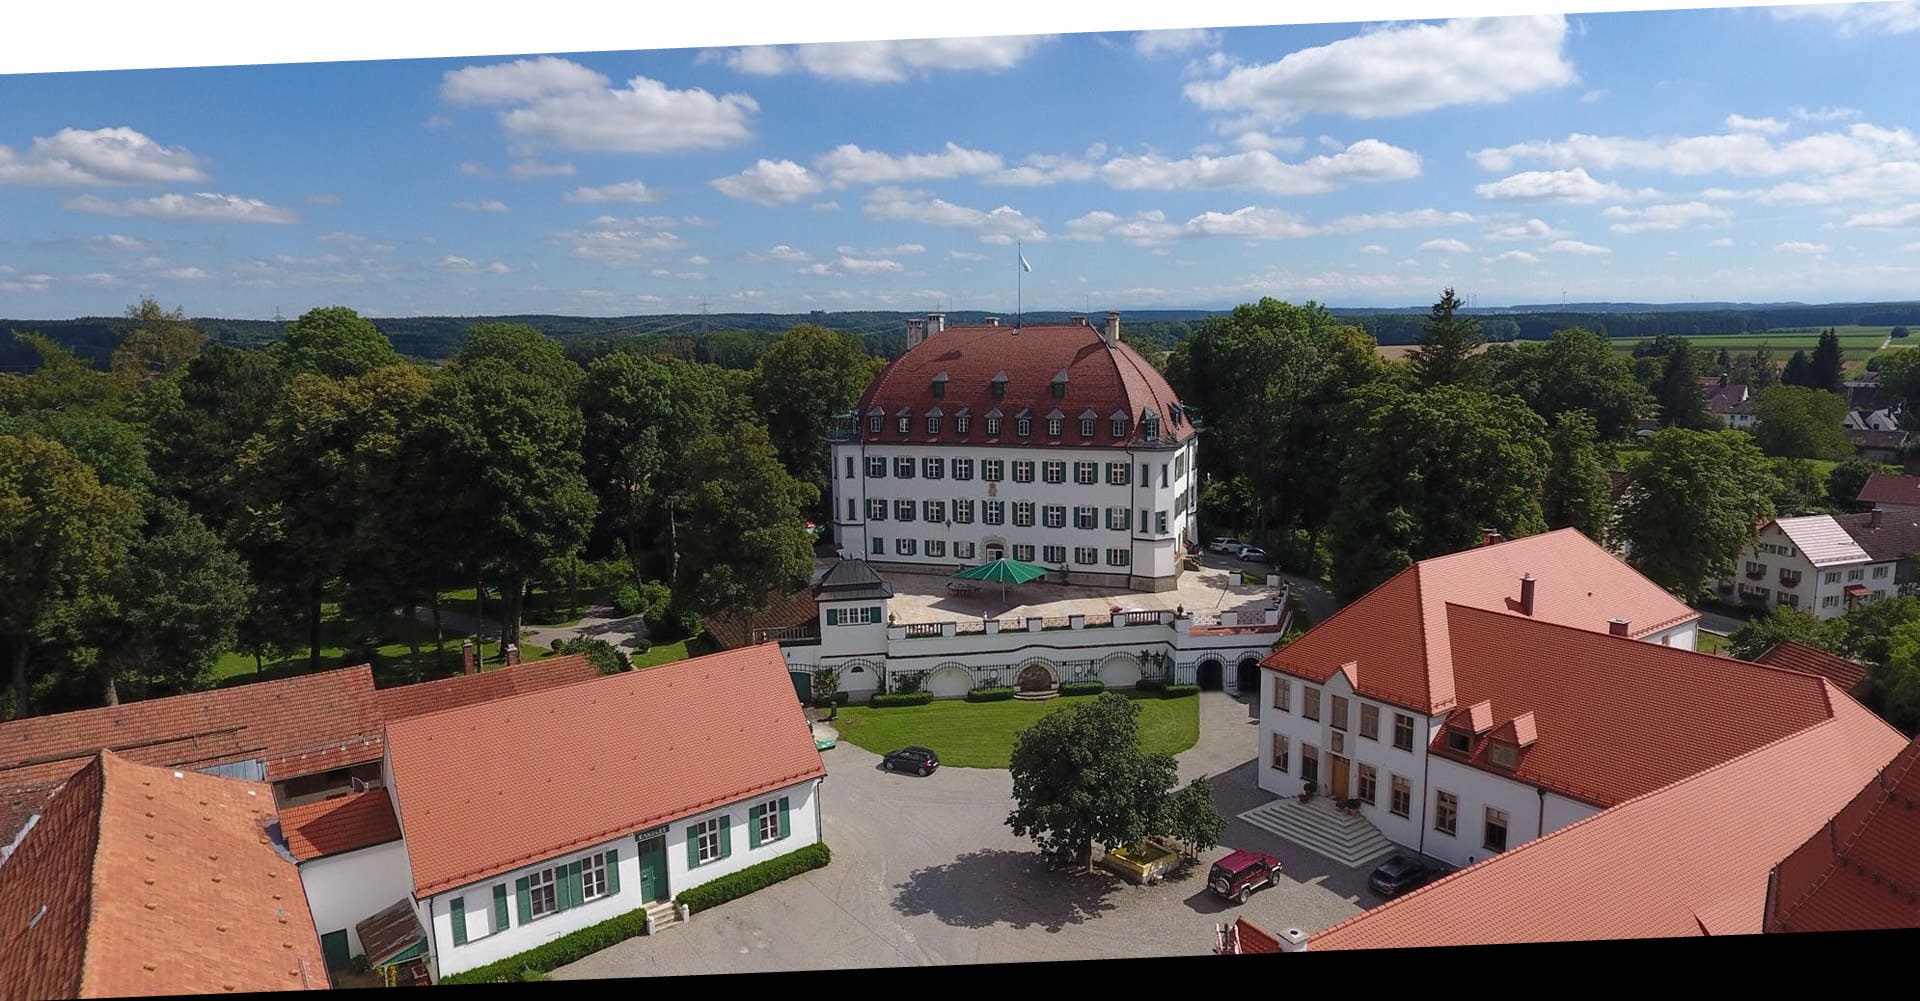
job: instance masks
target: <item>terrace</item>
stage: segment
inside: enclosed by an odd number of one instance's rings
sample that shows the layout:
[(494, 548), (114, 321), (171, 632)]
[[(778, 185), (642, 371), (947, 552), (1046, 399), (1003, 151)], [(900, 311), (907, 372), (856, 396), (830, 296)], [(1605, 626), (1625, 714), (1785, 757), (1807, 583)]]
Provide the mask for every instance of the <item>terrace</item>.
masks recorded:
[(1038, 620), (1043, 628), (1072, 628), (1077, 618), (1081, 627), (1170, 622), (1177, 611), (1191, 616), (1194, 630), (1277, 627), (1276, 606), (1284, 607), (1282, 591), (1276, 587), (1243, 584), (1237, 570), (1205, 568), (1183, 573), (1176, 589), (1160, 592), (1138, 592), (1125, 589), (1037, 581), (1022, 585), (1007, 585), (1003, 600), (999, 584), (984, 584), (972, 593), (958, 594), (948, 591), (949, 576), (888, 571), (880, 572), (895, 591), (891, 606), (895, 626), (901, 627), (906, 637), (944, 635), (946, 623), (955, 623), (955, 632), (981, 632), (988, 621), (998, 621), (998, 631), (1023, 631), (1032, 628), (1029, 621)]

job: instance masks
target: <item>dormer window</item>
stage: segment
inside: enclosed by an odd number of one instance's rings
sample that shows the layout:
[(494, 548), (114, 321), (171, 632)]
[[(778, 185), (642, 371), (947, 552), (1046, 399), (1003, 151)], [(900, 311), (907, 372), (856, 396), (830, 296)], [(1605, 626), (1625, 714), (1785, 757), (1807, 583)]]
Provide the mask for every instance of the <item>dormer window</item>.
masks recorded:
[(963, 436), (969, 433), (971, 419), (969, 414), (963, 413), (956, 416), (956, 433)]
[(1068, 382), (1067, 370), (1061, 369), (1053, 378), (1051, 385), (1052, 395), (1056, 398), (1065, 398)]
[(910, 416), (903, 415), (898, 418), (898, 432), (904, 435), (910, 433), (910, 424), (911, 420)]
[(1128, 417), (1123, 413), (1115, 413), (1111, 418), (1111, 436), (1117, 439), (1123, 439), (1127, 437), (1128, 425)]
[(1053, 418), (1048, 420), (1048, 434), (1053, 437), (1059, 437), (1062, 432), (1063, 421), (1058, 418)]
[(1007, 376), (1005, 372), (1001, 371), (994, 376), (991, 382), (991, 393), (993, 398), (998, 399), (1004, 398), (1006, 389), (1007, 380)]
[(933, 396), (937, 398), (944, 398), (948, 377), (944, 371), (937, 374), (933, 379), (931, 385)]
[(1001, 418), (997, 416), (990, 416), (986, 418), (986, 434), (990, 437), (996, 437), (1000, 434), (1001, 428)]
[(1031, 433), (1031, 419), (1027, 417), (1019, 417), (1016, 422), (1016, 434), (1021, 437), (1028, 437)]
[(1472, 734), (1464, 730), (1451, 729), (1447, 730), (1447, 746), (1449, 750), (1464, 754), (1471, 754), (1473, 738)]
[(876, 414), (869, 418), (869, 433), (876, 435), (881, 434), (883, 420), (881, 416)]
[(936, 435), (940, 434), (941, 417), (935, 413), (926, 417), (926, 430), (928, 435)]
[(1081, 425), (1081, 436), (1087, 438), (1093, 437), (1095, 430), (1095, 421), (1090, 418), (1083, 418), (1080, 423)]
[(1160, 421), (1157, 414), (1147, 413), (1143, 418), (1143, 429), (1145, 439), (1150, 442), (1159, 440)]
[(1495, 766), (1511, 769), (1517, 766), (1518, 749), (1513, 745), (1498, 741), (1489, 743), (1488, 760)]

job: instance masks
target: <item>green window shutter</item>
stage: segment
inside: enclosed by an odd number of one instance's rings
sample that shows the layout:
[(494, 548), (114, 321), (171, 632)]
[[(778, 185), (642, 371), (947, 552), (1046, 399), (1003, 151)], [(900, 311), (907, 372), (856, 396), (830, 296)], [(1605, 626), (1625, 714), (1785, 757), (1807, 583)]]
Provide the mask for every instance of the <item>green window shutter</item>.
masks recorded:
[(584, 892), (584, 884), (582, 872), (584, 865), (584, 861), (576, 861), (568, 866), (568, 879), (575, 907), (585, 903)]
[(830, 608), (826, 610), (826, 624), (829, 626), (836, 626), (838, 623), (838, 609)]
[(576, 904), (575, 887), (572, 879), (571, 867), (566, 865), (555, 866), (554, 873), (555, 877), (557, 909), (564, 912)]
[(730, 816), (723, 815), (720, 819), (720, 856), (723, 860), (731, 855), (730, 833)]
[(750, 849), (758, 849), (761, 843), (760, 830), (760, 823), (765, 807), (756, 805), (749, 810), (749, 837)]
[(881, 606), (871, 606), (871, 621), (875, 623), (881, 623), (885, 622)]
[(790, 832), (789, 817), (789, 801), (787, 797), (781, 797), (778, 802), (779, 815), (778, 836), (783, 839), (789, 836)]
[(509, 918), (507, 898), (507, 888), (505, 884), (496, 884), (493, 888), (494, 932), (505, 931), (509, 926)]
[(530, 886), (528, 877), (521, 877), (516, 882), (518, 922), (523, 925), (532, 919)]
[(605, 853), (606, 881), (607, 892), (609, 896), (617, 896), (620, 890), (619, 877), (619, 856), (617, 850), (610, 850)]
[(700, 866), (699, 851), (699, 826), (686, 828), (687, 843), (686, 841), (688, 865), (689, 870)]
[(454, 898), (451, 902), (451, 913), (454, 945), (464, 945), (467, 941), (467, 933), (465, 917), (465, 899), (462, 895)]

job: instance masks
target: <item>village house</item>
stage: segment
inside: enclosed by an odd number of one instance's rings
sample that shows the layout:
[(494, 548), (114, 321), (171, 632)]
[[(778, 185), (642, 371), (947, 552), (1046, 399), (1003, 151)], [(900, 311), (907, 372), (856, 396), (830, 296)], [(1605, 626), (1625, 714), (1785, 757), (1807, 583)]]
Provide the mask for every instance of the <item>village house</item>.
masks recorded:
[[(1856, 541), (1856, 532), (1871, 532), (1873, 515), (1835, 516), (1822, 514), (1772, 519), (1764, 524), (1737, 564), (1738, 577), (1719, 580), (1716, 591), (1726, 600), (1770, 608), (1782, 605), (1804, 611), (1824, 620), (1836, 618), (1864, 602), (1881, 599), (1893, 593), (1900, 556), (1890, 556), (1877, 541), (1878, 557)], [(1892, 533), (1876, 536), (1897, 548)]]
[(320, 946), (292, 859), (277, 835), (273, 791), (264, 783), (133, 762), (111, 751), (97, 751), (63, 777), (0, 872), (0, 998), (19, 999), (215, 994), (324, 989), (329, 986)]
[(1730, 428), (1751, 429), (1757, 422), (1756, 400), (1745, 384), (1730, 382), (1727, 375), (1697, 377), (1698, 381), (1709, 412), (1719, 419), (1723, 425)]
[[(410, 868), (409, 879), (395, 886), (383, 936), (391, 941), (422, 941), (434, 980), (509, 957), (624, 913), (645, 907), (661, 925), (672, 920), (675, 894), (822, 840), (819, 792), (825, 770), (777, 646), (763, 644), (536, 692), (512, 696), (389, 722), (382, 768)], [(411, 927), (392, 928), (401, 903), (411, 912)]]
[(1891, 514), (1897, 511), (1904, 511), (1908, 513), (1920, 512), (1920, 476), (1884, 473), (1873, 473), (1863, 485), (1857, 496), (1858, 504), (1870, 510), (1879, 510)]

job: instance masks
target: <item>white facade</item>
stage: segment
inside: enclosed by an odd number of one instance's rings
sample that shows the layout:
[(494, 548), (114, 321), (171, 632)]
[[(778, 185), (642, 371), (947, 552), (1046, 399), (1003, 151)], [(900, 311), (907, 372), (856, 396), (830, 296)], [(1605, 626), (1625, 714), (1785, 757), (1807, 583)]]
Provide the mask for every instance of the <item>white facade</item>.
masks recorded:
[[(689, 816), (647, 831), (632, 833), (529, 866), (503, 873), (474, 884), (416, 900), (420, 921), (427, 932), (435, 980), (504, 959), (643, 906), (642, 838), (664, 840), (666, 886), (654, 895), (667, 900), (690, 888), (821, 841), (819, 785), (817, 778), (719, 809)], [(529, 879), (528, 893), (557, 867), (579, 862), (605, 867), (604, 891), (565, 908), (557, 909), (523, 920), (520, 880)], [(690, 864), (689, 837), (694, 827), (726, 817), (725, 856), (699, 865)], [(777, 803), (783, 797), (787, 802), (785, 836), (756, 844), (750, 818), (756, 805)], [(465, 942), (455, 941), (455, 900), (460, 901)], [(616, 857), (612, 865), (606, 864), (609, 853)], [(504, 908), (506, 921), (497, 919)]]
[[(836, 442), (831, 446), (835, 539), (848, 556), (865, 559), (878, 567), (956, 569), (1004, 556), (1047, 566), (1074, 582), (1157, 589), (1177, 577), (1176, 552), (1197, 548), (1197, 437), (1170, 447), (1094, 448)], [(990, 463), (999, 463), (999, 478), (991, 481)], [(1058, 472), (1049, 483), (1049, 463)]]
[(1727, 600), (1758, 603), (1769, 609), (1783, 605), (1811, 613), (1823, 620), (1837, 618), (1861, 602), (1848, 597), (1846, 590), (1853, 585), (1867, 589), (1866, 600), (1877, 600), (1896, 593), (1896, 562), (1873, 562), (1860, 552), (1861, 559), (1818, 566), (1776, 521), (1767, 525), (1742, 555), (1733, 578), (1720, 581), (1720, 594)]
[[(1428, 753), (1435, 731), (1445, 724), (1448, 712), (1433, 715), (1358, 696), (1345, 673), (1336, 673), (1320, 686), (1276, 670), (1261, 670), (1257, 782), (1260, 788), (1276, 796), (1298, 796), (1307, 780), (1309, 759), (1319, 794), (1362, 799), (1361, 814), (1392, 842), (1459, 866), (1486, 857), (1485, 834), (1488, 807), (1505, 813), (1509, 849), (1598, 812), (1597, 807), (1512, 779)], [(1693, 650), (1698, 626), (1691, 622), (1642, 637), (1645, 642)], [(1454, 795), (1458, 806), (1452, 835), (1436, 830), (1438, 793)], [(1284, 767), (1278, 767), (1276, 737), (1284, 737)], [(1373, 736), (1366, 735), (1368, 713), (1378, 714)], [(1340, 767), (1335, 759), (1344, 759), (1344, 789), (1338, 787)], [(1342, 700), (1345, 704), (1344, 726), (1336, 712)], [(1317, 709), (1307, 693), (1317, 691)], [(1364, 778), (1372, 775), (1371, 797)]]
[(299, 873), (316, 929), (322, 937), (344, 930), (347, 934), (350, 956), (365, 953), (356, 924), (388, 907), (405, 894), (411, 883), (411, 867), (403, 841), (396, 841), (341, 854), (312, 859), (299, 864)]

